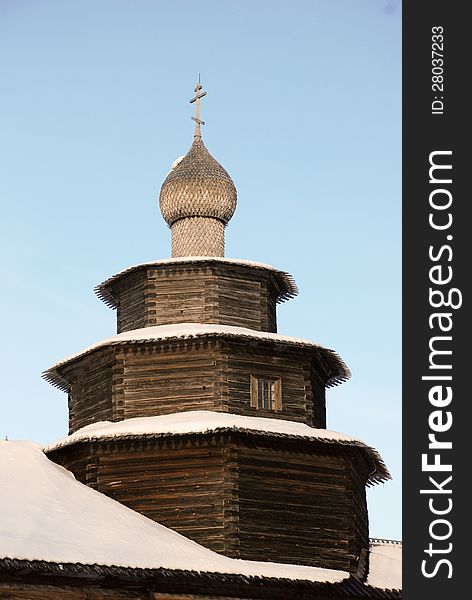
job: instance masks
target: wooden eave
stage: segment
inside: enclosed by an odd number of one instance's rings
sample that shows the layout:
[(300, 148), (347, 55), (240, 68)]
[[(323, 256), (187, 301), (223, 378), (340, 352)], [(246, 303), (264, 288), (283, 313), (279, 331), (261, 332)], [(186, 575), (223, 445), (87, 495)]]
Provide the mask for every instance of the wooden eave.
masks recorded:
[(117, 299), (115, 291), (115, 286), (129, 276), (148, 269), (159, 271), (168, 270), (177, 270), (188, 269), (192, 267), (216, 267), (225, 268), (229, 270), (233, 269), (246, 270), (254, 272), (260, 271), (264, 271), (275, 280), (278, 291), (277, 303), (282, 303), (298, 295), (299, 292), (298, 287), (292, 275), (287, 272), (278, 270), (269, 266), (246, 263), (243, 261), (222, 260), (214, 257), (197, 258), (189, 258), (188, 260), (160, 261), (142, 264), (130, 267), (114, 275), (103, 282), (96, 286), (94, 290), (99, 299), (112, 309), (117, 309)]
[(339, 600), (347, 598), (359, 598), (377, 600), (400, 600), (401, 590), (385, 590), (366, 585), (354, 576), (337, 583), (315, 582), (304, 580), (292, 580), (284, 578), (254, 577), (232, 574), (163, 569), (146, 569), (72, 563), (57, 563), (45, 561), (33, 561), (3, 558), (0, 561), (0, 582), (5, 583), (20, 583), (24, 585), (49, 585), (77, 587), (96, 586), (146, 592), (186, 593), (195, 596), (212, 594), (216, 598), (223, 596), (240, 598), (285, 600), (294, 597), (303, 600), (313, 600), (317, 598), (321, 600)]
[(186, 343), (191, 345), (201, 342), (208, 342), (219, 340), (245, 341), (245, 343), (284, 347), (291, 349), (296, 348), (303, 348), (313, 352), (319, 359), (325, 370), (327, 379), (325, 383), (326, 388), (333, 387), (347, 381), (351, 375), (350, 371), (342, 359), (334, 350), (317, 345), (313, 343), (260, 337), (243, 334), (212, 332), (194, 334), (169, 336), (164, 338), (156, 337), (151, 337), (144, 339), (111, 339), (103, 344), (95, 347), (64, 360), (42, 373), (42, 377), (49, 383), (67, 393), (69, 383), (63, 372), (63, 368), (70, 365), (88, 355), (106, 348), (117, 346), (142, 345), (159, 343), (163, 346)]
[(357, 451), (366, 461), (369, 474), (365, 485), (370, 486), (390, 480), (391, 476), (381, 456), (377, 450), (357, 440), (336, 440), (324, 438), (310, 438), (302, 436), (231, 427), (220, 427), (204, 432), (129, 434), (117, 436), (90, 436), (89, 438), (75, 441), (69, 445), (65, 445), (45, 451), (52, 460), (56, 453), (60, 454), (67, 448), (78, 445), (93, 444), (105, 444), (108, 452), (118, 452), (124, 446), (133, 451), (141, 447), (152, 448), (158, 444), (190, 446), (198, 447), (204, 445), (213, 446), (235, 444), (242, 444), (247, 447), (268, 448), (277, 451), (283, 450), (295, 453), (314, 454), (321, 451), (342, 452)]

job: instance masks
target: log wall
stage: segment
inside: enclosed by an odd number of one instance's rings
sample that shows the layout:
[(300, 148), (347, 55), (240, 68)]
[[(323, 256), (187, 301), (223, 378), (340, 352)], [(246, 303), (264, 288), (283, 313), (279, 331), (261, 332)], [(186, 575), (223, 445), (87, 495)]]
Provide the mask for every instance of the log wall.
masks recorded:
[[(326, 427), (324, 387), (313, 358), (313, 350), (289, 347), (269, 342), (216, 338), (201, 340), (173, 340), (115, 346), (99, 349), (78, 359), (63, 369), (63, 374), (70, 383), (69, 396), (70, 433), (91, 423), (103, 420), (117, 421), (129, 418), (152, 416), (191, 410), (207, 410), (228, 412), (243, 415), (293, 420), (317, 427)], [(280, 379), (282, 392), (281, 407), (279, 411), (259, 409), (251, 405), (251, 376), (258, 378)]]
[[(362, 449), (279, 438), (266, 438), (245, 432), (222, 433), (82, 443), (51, 452), (48, 457), (72, 471), (79, 480), (129, 507), (217, 552), (236, 558), (310, 565), (355, 572), (361, 551), (369, 548), (367, 511), (365, 499), (365, 480), (368, 468)], [(89, 456), (90, 466), (83, 467), (83, 456)]]
[[(218, 583), (213, 584), (216, 595), (201, 594), (165, 593), (147, 590), (146, 588), (154, 588), (154, 585), (142, 585), (140, 590), (107, 589), (106, 584), (88, 585), (77, 581), (75, 586), (58, 585), (44, 585), (40, 583), (23, 584), (13, 583), (0, 583), (0, 600), (126, 600), (130, 599), (141, 600), (251, 600), (248, 596), (221, 595), (217, 593)], [(135, 580), (134, 587), (139, 588), (139, 582)], [(257, 598), (262, 597), (257, 593)]]
[(358, 531), (368, 532), (367, 514), (354, 508), (354, 501), (361, 497), (365, 484), (352, 471), (350, 457), (325, 451), (314, 454), (280, 451), (276, 452), (257, 448), (240, 448), (238, 452), (239, 541), (241, 558), (309, 565), (351, 571), (356, 571), (361, 547), (368, 548), (368, 540)]
[[(247, 582), (231, 585), (229, 595), (220, 592), (221, 582), (215, 579), (206, 583), (190, 584), (157, 583), (144, 577), (141, 582), (139, 576), (135, 576), (131, 585), (128, 580), (125, 585), (133, 589), (124, 589), (120, 579), (97, 582), (85, 581), (78, 576), (66, 586), (58, 576), (56, 583), (44, 584), (42, 574), (24, 575), (22, 583), (10, 582), (0, 582), (0, 600), (126, 600), (130, 599), (141, 600), (287, 600), (295, 597), (300, 600), (346, 600), (346, 593), (326, 592), (310, 589), (309, 585), (281, 582), (280, 585), (260, 586), (252, 585), (249, 591)], [(373, 593), (369, 591), (369, 598), (378, 599), (387, 597), (384, 592)], [(160, 588), (166, 592), (155, 591)], [(172, 587), (179, 591), (172, 592)], [(182, 588), (189, 591), (182, 592)]]
[[(103, 600), (154, 599), (155, 596), (145, 592), (132, 591), (112, 589), (108, 589), (104, 586), (97, 585), (77, 584), (74, 586), (66, 586), (59, 583), (56, 585), (44, 585), (40, 583), (32, 584), (0, 583), (0, 600)], [(177, 600), (182, 596), (171, 596)]]
[(350, 472), (348, 492), (349, 493), (351, 509), (350, 521), (352, 525), (350, 542), (351, 554), (359, 556), (363, 549), (369, 548), (369, 523), (365, 481), (366, 481), (372, 468), (365, 460), (360, 460), (358, 456), (352, 455), (350, 461)]
[(147, 284), (146, 271), (139, 270), (128, 275), (125, 282), (119, 287), (119, 300), (117, 303), (117, 327), (118, 333), (129, 330), (141, 328), (146, 326), (148, 321), (147, 308)]
[(142, 327), (189, 322), (196, 323), (213, 323), (244, 327), (259, 330), (275, 332), (277, 328), (276, 321), (276, 303), (280, 290), (275, 276), (271, 272), (240, 265), (203, 265), (199, 263), (148, 266), (126, 275), (109, 286), (117, 303), (117, 325), (118, 333)]
[[(71, 450), (67, 448), (50, 454), (50, 458), (73, 472), (78, 480), (123, 504), (217, 552), (234, 555), (235, 538), (229, 506), (234, 486), (229, 480), (228, 473), (232, 463), (231, 450), (228, 446), (195, 442), (174, 441), (170, 439), (130, 442), (132, 447), (116, 443), (82, 444)], [(84, 467), (81, 460), (86, 454), (91, 467)]]
[(69, 383), (68, 401), (69, 411), (69, 434), (88, 424), (103, 420), (114, 420), (112, 395), (113, 381), (113, 371), (115, 363), (115, 348), (100, 349), (65, 367), (64, 374)]
[[(318, 384), (319, 377), (314, 372), (314, 365), (311, 361), (313, 352), (300, 349), (293, 349), (275, 344), (265, 344), (232, 341), (223, 343), (222, 352), (225, 359), (221, 376), (223, 392), (223, 410), (237, 414), (258, 417), (285, 419), (304, 423), (318, 428), (326, 427), (325, 389)], [(250, 406), (250, 375), (257, 378), (270, 380), (281, 379), (282, 394), (281, 409), (277, 411), (260, 409)]]
[(121, 388), (116, 390), (116, 402), (121, 402), (122, 409), (118, 418), (127, 418), (159, 415), (191, 410), (221, 410), (221, 397), (218, 381), (219, 364), (221, 357), (218, 342), (205, 342), (193, 344), (175, 342), (171, 344), (121, 347), (119, 353), (123, 368)]

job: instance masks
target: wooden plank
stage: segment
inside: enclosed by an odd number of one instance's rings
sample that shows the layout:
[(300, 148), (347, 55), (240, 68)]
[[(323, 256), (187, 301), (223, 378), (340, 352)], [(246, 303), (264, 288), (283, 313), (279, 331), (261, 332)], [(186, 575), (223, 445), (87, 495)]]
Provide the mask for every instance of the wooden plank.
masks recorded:
[(239, 526), (240, 532), (239, 557), (254, 560), (271, 560), (350, 570), (357, 562), (357, 555), (351, 539), (355, 536), (350, 489), (350, 463), (341, 457), (296, 455), (285, 452), (269, 452), (257, 449), (240, 448), (238, 455)]
[[(108, 589), (104, 586), (100, 585), (90, 586), (90, 584), (82, 583), (73, 587), (59, 584), (57, 585), (43, 585), (40, 583), (33, 583), (29, 585), (26, 583), (4, 583), (0, 582), (0, 599), (11, 600), (63, 600), (67, 598), (67, 600), (115, 600), (140, 599), (144, 598), (141, 592), (126, 590)], [(29, 578), (25, 575), (22, 577), (26, 580)], [(30, 578), (35, 580), (35, 575)], [(158, 593), (154, 597), (159, 598)]]
[(243, 265), (205, 265), (195, 263), (186, 265), (178, 264), (144, 268), (126, 276), (112, 285), (112, 292), (117, 301), (118, 332), (140, 327), (183, 322), (216, 323), (253, 328), (257, 330), (276, 331), (276, 301), (280, 290), (273, 273)]

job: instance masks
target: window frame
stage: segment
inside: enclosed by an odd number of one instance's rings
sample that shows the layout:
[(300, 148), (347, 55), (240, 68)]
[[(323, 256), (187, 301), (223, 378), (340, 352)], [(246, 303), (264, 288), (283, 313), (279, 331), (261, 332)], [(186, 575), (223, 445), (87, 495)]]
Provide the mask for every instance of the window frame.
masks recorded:
[[(257, 410), (271, 412), (280, 412), (282, 409), (282, 377), (264, 376), (258, 376), (251, 374), (250, 377), (250, 405)], [(259, 406), (259, 384), (263, 384), (268, 383), (272, 392), (272, 406), (266, 408), (262, 406)]]

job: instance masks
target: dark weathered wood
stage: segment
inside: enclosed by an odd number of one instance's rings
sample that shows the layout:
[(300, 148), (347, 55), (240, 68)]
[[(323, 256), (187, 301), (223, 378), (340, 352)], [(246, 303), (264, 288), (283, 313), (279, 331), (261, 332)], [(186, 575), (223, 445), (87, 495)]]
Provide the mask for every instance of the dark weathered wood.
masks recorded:
[(120, 300), (117, 305), (117, 314), (118, 332), (145, 327), (147, 322), (146, 317), (146, 291), (147, 283), (144, 271), (141, 270), (129, 275), (126, 282), (120, 289)]
[(231, 449), (222, 445), (198, 447), (194, 444), (185, 448), (183, 443), (174, 443), (170, 441), (158, 444), (148, 444), (147, 448), (136, 444), (133, 450), (122, 451), (122, 447), (115, 445), (112, 452), (109, 445), (93, 444), (87, 447), (86, 453), (93, 465), (95, 475), (92, 480), (82, 466), (77, 464), (74, 450), (71, 454), (67, 449), (51, 454), (52, 458), (73, 472), (78, 480), (158, 522), (169, 527), (218, 552), (225, 553), (228, 545), (234, 545), (234, 540), (228, 539), (225, 530), (230, 520), (225, 501), (232, 488), (225, 471)]
[[(309, 350), (283, 347), (276, 344), (230, 340), (222, 342), (222, 353), (224, 360), (222, 364), (223, 410), (236, 414), (251, 416), (286, 419), (302, 422), (314, 427), (325, 427), (325, 395), (324, 388), (320, 388), (312, 372), (314, 368), (312, 360), (313, 352)], [(277, 410), (257, 409), (254, 398), (251, 406), (251, 375), (259, 379), (280, 380), (281, 394), (281, 405)]]
[(295, 455), (286, 451), (272, 452), (266, 450), (240, 448), (238, 454), (239, 530), (240, 556), (254, 560), (268, 560), (298, 564), (315, 565), (334, 569), (351, 570), (356, 567), (359, 556), (353, 544), (356, 534), (351, 516), (354, 511), (352, 504), (350, 464), (344, 456), (316, 455)]
[[(345, 582), (330, 584), (306, 581), (268, 578), (256, 579), (234, 575), (180, 571), (125, 569), (105, 569), (113, 572), (104, 574), (99, 566), (62, 565), (51, 572), (52, 563), (42, 571), (25, 564), (22, 568), (0, 570), (0, 598), (7, 600), (122, 600), (130, 598), (142, 600), (287, 600), (291, 599), (304, 600), (344, 600), (348, 598), (369, 598), (373, 600), (400, 600), (402, 592), (380, 590), (373, 588), (366, 588), (358, 581), (352, 578)], [(95, 566), (99, 572), (94, 575)]]
[(353, 554), (359, 556), (363, 549), (369, 548), (369, 523), (365, 481), (368, 478), (371, 467), (365, 460), (361, 460), (357, 454), (351, 455), (349, 485), (350, 483), (350, 500), (351, 512), (350, 517), (352, 524), (350, 543)]
[(86, 356), (78, 363), (65, 367), (64, 372), (69, 382), (68, 404), (69, 408), (69, 434), (79, 428), (91, 423), (103, 420), (113, 420), (112, 392), (113, 380), (113, 369), (115, 362), (115, 350), (105, 348)]
[(116, 300), (118, 332), (149, 326), (187, 322), (224, 324), (274, 332), (277, 328), (276, 321), (276, 303), (281, 291), (278, 279), (273, 272), (244, 265), (190, 262), (185, 264), (172, 264), (142, 267), (142, 269), (126, 274), (108, 287)]
[[(132, 591), (112, 589), (107, 589), (99, 585), (91, 586), (83, 583), (80, 586), (78, 581), (74, 587), (61, 585), (59, 580), (56, 585), (43, 585), (40, 583), (24, 583), (20, 584), (14, 583), (0, 583), (0, 599), (11, 600), (113, 600), (141, 599), (149, 598), (148, 594), (144, 595), (142, 591)], [(173, 600), (178, 600), (179, 596), (172, 596)]]
[[(50, 458), (72, 470), (78, 479), (110, 497), (216, 551), (234, 557), (256, 560), (312, 565), (355, 572), (361, 551), (368, 548), (368, 524), (365, 497), (365, 484), (369, 468), (362, 448), (257, 435), (246, 432), (229, 432), (224, 434), (199, 434), (142, 439), (86, 442), (51, 452)], [(83, 457), (89, 457), (91, 468), (84, 468)]]
[[(230, 339), (215, 337), (208, 340), (165, 340), (100, 348), (62, 368), (63, 375), (69, 382), (69, 412), (71, 432), (91, 423), (103, 420), (116, 421), (129, 418), (152, 416), (191, 410), (207, 410), (228, 412), (242, 415), (280, 418), (302, 422), (315, 427), (325, 427), (325, 392), (321, 382), (324, 374), (316, 370), (322, 367), (313, 359), (317, 351), (307, 348), (289, 347), (271, 342)], [(258, 409), (251, 397), (251, 377), (280, 381), (281, 401), (276, 410)]]

